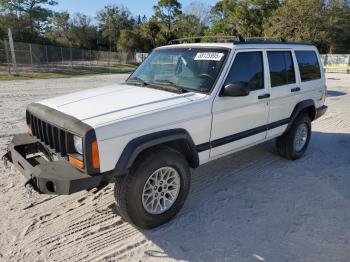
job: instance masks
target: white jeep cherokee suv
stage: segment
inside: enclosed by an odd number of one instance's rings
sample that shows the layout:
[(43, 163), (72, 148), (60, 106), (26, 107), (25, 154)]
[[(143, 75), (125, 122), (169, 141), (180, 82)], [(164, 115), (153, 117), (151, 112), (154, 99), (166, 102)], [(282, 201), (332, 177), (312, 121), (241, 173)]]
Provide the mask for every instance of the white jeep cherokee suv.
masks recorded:
[(317, 49), (310, 44), (278, 42), (236, 42), (232, 43), (201, 43), (170, 45), (155, 49), (128, 79), (122, 84), (92, 89), (30, 104), (25, 112), (29, 133), (15, 136), (4, 159), (13, 163), (28, 180), (27, 184), (40, 193), (51, 194), (68, 194), (96, 187), (102, 187), (110, 182), (115, 182), (115, 194), (118, 210), (122, 217), (140, 227), (151, 228), (166, 222), (179, 212), (188, 194), (190, 185), (190, 169), (212, 160), (257, 144), (275, 138), (278, 152), (283, 157), (293, 160), (300, 158), (306, 150), (311, 137), (311, 122), (325, 113), (327, 108), (324, 104), (326, 95), (325, 79)]

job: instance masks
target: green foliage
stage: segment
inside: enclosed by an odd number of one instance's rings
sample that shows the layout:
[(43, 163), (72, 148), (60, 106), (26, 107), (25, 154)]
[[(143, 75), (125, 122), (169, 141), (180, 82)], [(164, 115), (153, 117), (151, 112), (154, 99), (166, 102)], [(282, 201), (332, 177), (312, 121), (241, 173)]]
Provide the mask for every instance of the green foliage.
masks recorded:
[(102, 37), (106, 44), (108, 46), (114, 50), (114, 46), (115, 47), (120, 34), (121, 30), (128, 29), (132, 29), (132, 27), (135, 22), (130, 16), (129, 12), (126, 8), (120, 7), (116, 5), (107, 5), (103, 10), (99, 11), (96, 18), (99, 24), (98, 27)]
[(346, 1), (338, 0), (325, 1), (321, 0), (286, 0), (283, 5), (274, 12), (268, 21), (265, 26), (265, 33), (269, 36), (274, 36), (281, 37), (288, 40), (295, 41), (304, 41), (311, 42), (317, 45), (321, 52), (348, 52), (350, 48), (350, 12), (349, 5)]
[(120, 36), (117, 43), (118, 49), (124, 52), (130, 52), (143, 51), (141, 52), (147, 51), (151, 49), (151, 46), (150, 39), (147, 39), (140, 31), (140, 29), (136, 29), (132, 30), (128, 29), (124, 29), (122, 30), (121, 31)]
[[(54, 12), (49, 8), (57, 3), (52, 0), (0, 0), (0, 38), (6, 37), (7, 28), (11, 28), (15, 40), (36, 43), (56, 44), (81, 48), (134, 52), (147, 52), (158, 46), (167, 44), (171, 39), (197, 36), (222, 35), (222, 36), (239, 35), (246, 37), (263, 37), (282, 38), (293, 41), (304, 41), (311, 42), (317, 45), (321, 52), (342, 53), (350, 52), (350, 8), (348, 0), (219, 0), (215, 5), (210, 7), (206, 3), (195, 0), (182, 10), (179, 0), (159, 0), (154, 6), (154, 15), (149, 19), (143, 15), (132, 17), (126, 8), (115, 5), (109, 5), (97, 12), (96, 17), (97, 24), (92, 22), (92, 18), (80, 13), (72, 15), (67, 12)], [(203, 40), (210, 41), (211, 37)]]
[(145, 23), (143, 27), (141, 29), (143, 35), (148, 36), (148, 37), (150, 40), (151, 47), (154, 48), (159, 45), (160, 45), (159, 41), (160, 41), (159, 37), (162, 29), (161, 28), (157, 21), (153, 20), (155, 19), (151, 19), (146, 23)]
[(191, 37), (196, 36), (201, 36), (203, 33), (204, 25), (200, 20), (199, 18), (194, 15), (191, 15), (181, 14), (176, 22), (174, 26), (175, 28), (175, 33), (177, 38)]
[(160, 0), (154, 7), (155, 14), (154, 15), (154, 19), (159, 22), (164, 26), (165, 26), (165, 35), (168, 40), (169, 40), (174, 37), (173, 36), (172, 26), (173, 24), (179, 17), (182, 13), (181, 8), (181, 4), (176, 0)]
[(49, 19), (49, 24), (45, 31), (45, 35), (50, 39), (61, 45), (70, 46), (81, 48), (96, 49), (97, 47), (96, 43), (98, 39), (98, 35), (97, 28), (91, 24), (91, 18), (81, 13), (77, 13), (71, 18), (68, 12), (59, 12), (54, 14), (52, 18)]
[(36, 30), (40, 30), (41, 23), (45, 23), (52, 14), (51, 10), (44, 7), (47, 5), (52, 6), (57, 4), (57, 2), (52, 0), (20, 0), (22, 1), (14, 0), (10, 0), (8, 1), (2, 1), (2, 5), (4, 9), (16, 14), (16, 16), (19, 16), (21, 20), (26, 20), (25, 24), (29, 27), (31, 34)]
[(330, 53), (346, 53), (350, 52), (350, 8), (349, 4), (345, 1), (341, 0), (331, 0), (328, 2), (326, 26), (327, 30), (327, 48)]
[(49, 24), (46, 29), (46, 36), (50, 38), (51, 39), (56, 39), (54, 40), (62, 45), (72, 45), (73, 43), (71, 32), (72, 24), (69, 13), (66, 11), (64, 12), (58, 12), (53, 15), (54, 16), (49, 19)]
[(263, 36), (264, 32), (264, 25), (265, 21), (269, 16), (279, 5), (279, 0), (273, 0), (221, 0), (211, 9), (213, 26), (206, 31), (206, 35), (234, 35), (238, 34), (244, 37), (256, 37)]
[(266, 31), (267, 35), (272, 36), (281, 37), (288, 40), (297, 41), (311, 41), (319, 44), (323, 42), (325, 35), (323, 34), (325, 27), (324, 19), (326, 15), (326, 12), (323, 0), (286, 0), (282, 6), (275, 11), (269, 20), (266, 26)]

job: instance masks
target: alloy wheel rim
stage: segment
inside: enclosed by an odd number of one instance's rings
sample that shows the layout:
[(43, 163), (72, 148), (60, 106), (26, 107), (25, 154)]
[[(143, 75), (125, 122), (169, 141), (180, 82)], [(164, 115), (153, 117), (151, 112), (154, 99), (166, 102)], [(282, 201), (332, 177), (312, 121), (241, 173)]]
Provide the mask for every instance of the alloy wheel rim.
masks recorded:
[(146, 211), (151, 214), (161, 214), (167, 211), (175, 202), (179, 194), (180, 190), (180, 185), (181, 181), (180, 176), (177, 170), (170, 166), (166, 166), (158, 169), (152, 173), (146, 182), (143, 189), (142, 196), (142, 200), (143, 206)]
[(297, 129), (296, 134), (294, 138), (294, 149), (298, 152), (302, 151), (306, 143), (308, 135), (308, 128), (306, 124), (307, 123), (301, 123)]

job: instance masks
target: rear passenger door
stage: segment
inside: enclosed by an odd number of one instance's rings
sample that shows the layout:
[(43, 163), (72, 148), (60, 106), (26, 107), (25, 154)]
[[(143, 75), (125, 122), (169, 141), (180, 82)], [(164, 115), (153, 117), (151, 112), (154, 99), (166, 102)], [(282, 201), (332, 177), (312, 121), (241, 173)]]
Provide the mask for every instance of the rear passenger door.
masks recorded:
[(290, 50), (267, 50), (268, 68), (270, 81), (269, 82), (270, 94), (269, 125), (268, 124), (267, 139), (281, 134), (286, 128), (293, 110), (299, 99), (299, 94), (301, 89), (299, 85), (299, 81), (296, 72), (297, 65), (295, 60), (294, 53)]

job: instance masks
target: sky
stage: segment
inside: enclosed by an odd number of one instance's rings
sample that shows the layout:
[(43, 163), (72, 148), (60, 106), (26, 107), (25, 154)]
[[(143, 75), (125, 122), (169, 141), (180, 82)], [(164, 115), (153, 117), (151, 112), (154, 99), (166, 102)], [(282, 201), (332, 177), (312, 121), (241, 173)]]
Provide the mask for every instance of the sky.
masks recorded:
[[(153, 6), (159, 1), (155, 0), (56, 0), (59, 4), (52, 8), (56, 11), (66, 11), (73, 13), (80, 12), (90, 16), (95, 17), (97, 11), (101, 9), (105, 6), (111, 4), (121, 5), (127, 7), (133, 16), (141, 15), (141, 16), (145, 15), (149, 18), (153, 13)], [(187, 6), (187, 5), (194, 0), (179, 0), (181, 3), (183, 8)], [(219, 0), (203, 0), (201, 1), (211, 5), (215, 4)]]

